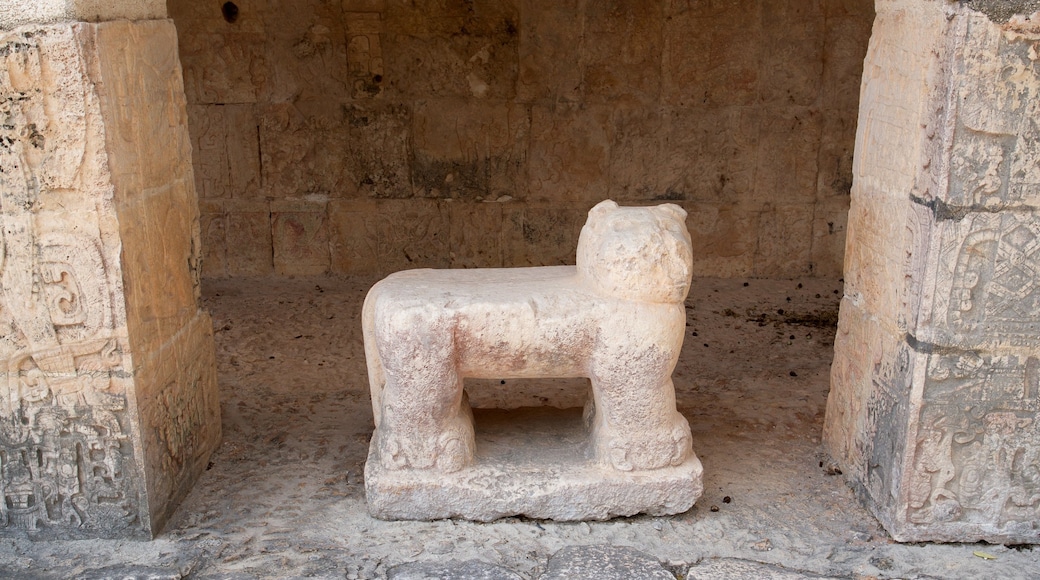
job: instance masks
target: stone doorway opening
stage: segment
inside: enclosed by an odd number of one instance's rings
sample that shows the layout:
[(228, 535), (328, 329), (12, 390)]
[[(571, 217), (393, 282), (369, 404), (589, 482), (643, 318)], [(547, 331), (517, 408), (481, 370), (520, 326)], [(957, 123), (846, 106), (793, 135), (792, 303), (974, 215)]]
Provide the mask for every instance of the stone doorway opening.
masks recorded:
[[(631, 7), (618, 4), (440, 3), (436, 6), (347, 0), (280, 7), (267, 3), (169, 3), (180, 47), (202, 236), (161, 256), (139, 251), (131, 226), (117, 233), (101, 219), (102, 263), (116, 235), (127, 248), (109, 282), (149, 280), (147, 265), (186, 254), (190, 273), (172, 284), (188, 302), (201, 286), (217, 320), (218, 363), (223, 379), (225, 445), (208, 464), (184, 460), (209, 455), (189, 446), (197, 425), (214, 425), (197, 366), (155, 391), (136, 386), (142, 430), (126, 440), (127, 457), (145, 462), (141, 485), (157, 503), (141, 518), (155, 531), (201, 471), (219, 486), (283, 486), (296, 477), (299, 490), (267, 504), (251, 491), (232, 497), (202, 482), (169, 526), (169, 543), (191, 548), (205, 525), (223, 551), (235, 545), (224, 564), (246, 559), (256, 568), (321, 506), (364, 516), (344, 431), (363, 424), (364, 390), (321, 391), (292, 381), (307, 369), (358, 365), (351, 310), (378, 275), (406, 267), (481, 267), (567, 263), (586, 209), (604, 196), (627, 203), (678, 202), (689, 210), (704, 290), (689, 306), (685, 409), (692, 422), (726, 431), (696, 409), (728, 412), (733, 437), (699, 434), (724, 456), (819, 478), (820, 493), (835, 493), (834, 511), (844, 511), (850, 492), (833, 476), (843, 467), (893, 534), (933, 533), (935, 539), (1034, 538), (1032, 345), (1031, 286), (1012, 282), (1032, 265), (1031, 138), (1034, 26), (983, 2), (879, 2), (864, 104), (857, 105), (860, 61), (874, 16), (871, 3), (695, 2)], [(512, 521), (494, 529), (505, 544), (527, 529), (552, 532), (529, 546), (568, 542), (585, 532), (602, 541), (651, 541), (654, 532), (707, 540), (745, 529), (732, 554), (810, 563), (804, 569), (837, 571), (783, 523), (795, 512), (769, 512), (768, 498), (747, 487), (754, 509), (741, 516), (733, 486), (747, 472), (735, 467), (713, 501), (705, 494), (694, 522), (642, 520), (582, 528)], [(485, 528), (456, 524), (363, 524), (345, 512), (330, 532), (351, 542), (306, 535), (308, 549), (347, 549), (359, 575), (377, 574), (378, 563), (473, 553)], [(796, 462), (772, 461), (798, 448), (763, 445), (769, 430), (792, 425), (818, 434), (831, 352), (824, 329), (832, 325), (843, 256), (850, 271), (835, 384), (826, 432), (839, 465), (829, 464), (810, 433)], [(112, 95), (157, 97), (146, 67), (108, 68), (117, 38), (136, 38), (132, 24), (121, 35), (76, 31), (76, 42), (103, 55), (87, 77), (107, 70), (109, 85), (95, 84), (104, 126), (123, 127)], [(108, 343), (76, 355), (66, 347), (67, 323), (35, 336), (33, 356), (8, 374), (20, 393), (41, 376), (90, 370)], [(200, 332), (200, 319), (148, 333), (152, 302), (127, 283), (130, 344), (114, 344), (142, 360)], [(152, 214), (119, 197), (135, 183), (152, 193), (157, 182), (120, 169), (144, 134), (132, 134), (120, 147), (107, 142), (121, 225)], [(973, 496), (964, 465), (984, 464), (988, 451), (1010, 459), (985, 486), (1008, 494)], [(795, 391), (736, 388), (718, 371), (743, 357), (757, 383), (790, 380)], [(853, 244), (843, 255), (856, 110), (861, 116)], [(863, 529), (831, 536), (834, 545), (856, 542), (879, 549), (885, 538), (867, 515)], [(759, 355), (787, 346), (806, 354), (807, 367), (784, 370)], [(505, 548), (495, 558), (533, 572), (539, 559)], [(332, 461), (342, 475), (316, 483), (306, 461)], [(44, 494), (9, 485), (8, 512)], [(92, 519), (72, 502), (50, 506), (70, 524)], [(286, 336), (269, 332), (322, 316), (348, 324), (317, 323)], [(942, 398), (947, 391), (972, 394), (971, 408), (958, 410)], [(79, 180), (44, 166), (45, 189)], [(72, 272), (48, 267), (48, 285), (68, 287)], [(310, 340), (343, 345), (336, 353), (289, 346)], [(401, 543), (411, 555), (364, 537), (370, 530)], [(789, 542), (760, 532), (762, 520), (791, 533)], [(31, 286), (8, 276), (3, 281), (8, 298)], [(447, 543), (430, 539), (451, 525), (466, 528)], [(102, 452), (95, 457), (100, 478), (117, 471)], [(9, 267), (25, 240), (5, 237)], [(805, 508), (815, 529), (827, 528), (818, 510)], [(92, 253), (64, 239), (45, 246)], [(994, 80), (995, 94), (972, 84), (974, 77)], [(22, 328), (37, 329), (28, 313), (15, 311)], [(283, 553), (291, 565), (308, 566), (302, 554)], [(885, 557), (902, 566), (906, 555), (892, 548)], [(766, 39), (748, 50), (748, 29)], [(31, 131), (10, 142), (41, 143)], [(109, 365), (111, 385), (127, 377)], [(347, 561), (328, 556), (321, 565), (341, 566)], [(253, 479), (257, 467), (278, 479)], [(47, 396), (66, 392), (51, 381)]]

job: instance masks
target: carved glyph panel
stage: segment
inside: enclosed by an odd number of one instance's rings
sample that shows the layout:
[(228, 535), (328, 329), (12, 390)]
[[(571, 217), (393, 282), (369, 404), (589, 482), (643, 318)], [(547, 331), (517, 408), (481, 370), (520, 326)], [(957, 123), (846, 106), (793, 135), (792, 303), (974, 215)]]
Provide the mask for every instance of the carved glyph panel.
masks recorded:
[(907, 495), (910, 521), (916, 524), (959, 522), (1003, 527), (1010, 522), (1035, 521), (1040, 515), (1040, 432), (1037, 422), (1037, 411), (1040, 406), (1040, 362), (1037, 358), (1011, 355), (993, 355), (966, 352), (959, 354), (930, 356), (920, 424), (913, 450), (914, 456)]

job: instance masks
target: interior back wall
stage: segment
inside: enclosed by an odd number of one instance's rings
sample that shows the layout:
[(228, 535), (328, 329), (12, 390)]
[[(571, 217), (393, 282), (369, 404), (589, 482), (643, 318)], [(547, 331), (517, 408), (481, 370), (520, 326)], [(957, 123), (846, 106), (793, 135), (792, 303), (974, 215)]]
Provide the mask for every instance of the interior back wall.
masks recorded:
[(178, 30), (201, 207), (205, 277), (385, 273), (411, 267), (493, 267), (573, 263), (576, 239), (589, 207), (608, 197), (625, 204), (679, 203), (688, 211), (697, 275), (731, 277), (837, 276), (841, 274), (861, 71), (873, 17), (872, 0), (220, 0), (168, 0)]

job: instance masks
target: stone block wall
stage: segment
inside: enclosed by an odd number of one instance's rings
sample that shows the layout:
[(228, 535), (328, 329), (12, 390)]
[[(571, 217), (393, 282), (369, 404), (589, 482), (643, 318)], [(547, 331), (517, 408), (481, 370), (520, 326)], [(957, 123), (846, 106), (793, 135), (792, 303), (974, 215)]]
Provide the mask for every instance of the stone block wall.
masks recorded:
[(0, 34), (0, 360), (4, 363), (0, 395), (0, 532), (16, 530), (43, 538), (147, 536), (157, 532), (203, 469), (220, 436), (212, 327), (209, 316), (199, 309), (199, 222), (175, 29), (170, 20), (124, 21), (95, 24), (26, 25)]
[(607, 197), (632, 205), (674, 201), (689, 210), (697, 275), (790, 277), (841, 274), (861, 67), (874, 15), (872, 0), (566, 1), (498, 0), (235, 0), (233, 9), (218, 1), (169, 0), (180, 39), (202, 223), (204, 277), (388, 272), (410, 267), (484, 267), (572, 263), (578, 231), (590, 206)]
[(1015, 3), (953, 3), (934, 0), (885, 0), (878, 2), (877, 20), (866, 60), (848, 236), (845, 282), (824, 436), (829, 449), (893, 537), (901, 541), (988, 541), (1002, 543), (1040, 542), (1040, 304), (1040, 214), (1040, 15), (997, 18), (970, 8), (1006, 10)]

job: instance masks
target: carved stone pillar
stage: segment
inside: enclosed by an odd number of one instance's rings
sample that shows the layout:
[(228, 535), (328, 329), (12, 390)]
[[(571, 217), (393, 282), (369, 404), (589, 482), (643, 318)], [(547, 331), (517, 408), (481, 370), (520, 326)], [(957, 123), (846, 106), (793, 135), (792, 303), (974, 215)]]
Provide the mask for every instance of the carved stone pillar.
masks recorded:
[(845, 295), (842, 302), (824, 436), (829, 450), (892, 536), (901, 541), (987, 541), (1007, 543), (1040, 542), (1040, 270), (1040, 13), (1029, 18), (1009, 14), (1015, 2), (946, 2), (934, 0), (878, 0), (876, 21), (864, 70), (846, 256)]
[(210, 317), (198, 308), (198, 214), (175, 29), (170, 20), (25, 25), (0, 35), (0, 365), (0, 531), (24, 530), (41, 537), (148, 537), (157, 532), (203, 470), (221, 435)]

